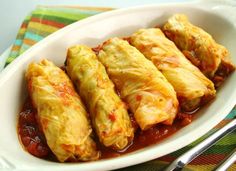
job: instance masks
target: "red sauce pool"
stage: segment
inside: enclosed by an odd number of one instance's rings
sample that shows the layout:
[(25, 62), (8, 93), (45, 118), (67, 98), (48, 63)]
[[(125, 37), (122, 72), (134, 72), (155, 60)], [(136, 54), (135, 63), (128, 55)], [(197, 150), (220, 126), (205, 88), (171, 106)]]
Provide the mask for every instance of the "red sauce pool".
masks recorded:
[(40, 158), (46, 156), (50, 153), (50, 149), (48, 147), (44, 136), (39, 129), (36, 119), (36, 112), (33, 108), (31, 103), (29, 99), (27, 99), (23, 107), (23, 109), (20, 113), (19, 115), (18, 126), (18, 133), (21, 141), (23, 145), (27, 151), (35, 156), (40, 157)]
[[(57, 161), (56, 157), (53, 154), (47, 145), (45, 138), (39, 127), (37, 123), (37, 114), (31, 103), (29, 98), (27, 98), (22, 110), (19, 115), (18, 130), (19, 138), (26, 151), (27, 151), (33, 155), (44, 159), (53, 161)], [(111, 149), (107, 148), (102, 145), (96, 140), (98, 148), (101, 152), (101, 159), (111, 158), (121, 156), (121, 155), (141, 149), (150, 145), (156, 144), (167, 137), (171, 135), (192, 121), (192, 115), (187, 114), (179, 113), (173, 125), (169, 126), (160, 124), (156, 126), (145, 131), (141, 131), (140, 129), (136, 129), (135, 136), (133, 142), (125, 149), (121, 151), (115, 151)], [(131, 116), (131, 120), (134, 126), (137, 127), (135, 121)]]

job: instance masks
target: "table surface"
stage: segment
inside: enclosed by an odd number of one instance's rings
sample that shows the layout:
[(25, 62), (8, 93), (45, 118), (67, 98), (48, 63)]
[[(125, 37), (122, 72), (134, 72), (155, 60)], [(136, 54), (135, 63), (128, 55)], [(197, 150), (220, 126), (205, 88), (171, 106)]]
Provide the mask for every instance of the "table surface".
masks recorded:
[(0, 0), (0, 20), (1, 24), (0, 31), (0, 54), (12, 44), (13, 44), (15, 38), (18, 30), (22, 22), (26, 15), (30, 13), (37, 5), (70, 5), (91, 6), (96, 6), (109, 7), (120, 8), (134, 6), (139, 5), (159, 3), (178, 3), (188, 1), (188, 2), (192, 0), (122, 0), (87, 0)]

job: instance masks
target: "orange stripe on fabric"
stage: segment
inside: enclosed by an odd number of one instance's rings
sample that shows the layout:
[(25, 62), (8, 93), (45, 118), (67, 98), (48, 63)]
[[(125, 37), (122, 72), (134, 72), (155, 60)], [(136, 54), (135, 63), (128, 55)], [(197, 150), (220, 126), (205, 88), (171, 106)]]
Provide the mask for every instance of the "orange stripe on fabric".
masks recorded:
[(23, 43), (24, 41), (24, 44), (26, 44), (30, 46), (34, 45), (36, 42), (30, 39), (24, 39)]
[[(199, 156), (190, 163), (190, 165), (202, 165), (217, 164), (225, 158), (227, 154), (212, 154), (206, 155), (202, 154), (204, 155)], [(159, 158), (159, 160), (167, 162), (171, 162), (175, 160), (176, 158), (172, 156), (168, 155), (166, 156), (162, 156), (164, 157)]]
[(29, 23), (22, 23), (21, 28), (27, 28), (28, 24)]
[(195, 159), (189, 164), (194, 165), (203, 165), (216, 164), (220, 163), (226, 156), (228, 154), (214, 154), (204, 155), (205, 154), (201, 155)]
[(219, 129), (220, 128), (221, 128), (231, 121), (231, 119), (225, 119), (223, 120), (218, 124), (214, 127)]
[(17, 51), (20, 50), (21, 46), (14, 45), (11, 50), (13, 51)]
[(44, 19), (42, 20), (38, 18), (35, 18), (35, 17), (30, 20), (33, 22), (37, 22), (42, 24), (49, 25), (54, 27), (61, 28), (65, 26), (65, 24), (59, 23), (57, 22)]

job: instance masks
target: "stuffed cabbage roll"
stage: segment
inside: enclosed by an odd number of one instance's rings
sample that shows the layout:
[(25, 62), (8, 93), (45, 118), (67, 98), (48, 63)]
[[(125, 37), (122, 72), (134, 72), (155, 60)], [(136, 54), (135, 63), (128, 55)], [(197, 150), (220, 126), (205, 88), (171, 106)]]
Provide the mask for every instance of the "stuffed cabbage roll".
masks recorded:
[(235, 68), (230, 59), (228, 50), (223, 46), (215, 42), (211, 35), (210, 35), (202, 29), (198, 27), (191, 24), (188, 20), (187, 16), (180, 14), (176, 14), (169, 19), (167, 23), (163, 26), (163, 30), (167, 37), (173, 41), (183, 52), (187, 58), (203, 72), (207, 77), (211, 79), (215, 82), (217, 86), (222, 82), (224, 78), (232, 72)]
[(82, 98), (85, 102), (88, 108), (91, 115), (92, 122), (101, 143), (108, 147), (111, 147), (118, 150), (125, 148), (133, 139), (134, 133), (129, 116), (124, 103), (120, 99), (116, 93), (114, 89), (114, 84), (110, 81), (108, 76), (104, 67), (98, 60), (94, 52), (89, 47), (82, 45), (78, 45), (70, 48), (68, 50), (66, 62), (66, 70), (68, 74), (76, 86)]
[(130, 37), (130, 43), (143, 53), (145, 57), (152, 61), (155, 65), (162, 73), (173, 86), (177, 94), (181, 108), (185, 111), (192, 111), (199, 107), (199, 105), (205, 103), (211, 99), (215, 96), (215, 91), (214, 84), (200, 72), (200, 70), (188, 61), (185, 57), (177, 48), (173, 42), (166, 38), (162, 31), (157, 28), (152, 28), (148, 29), (140, 29)]
[(65, 73), (51, 62), (47, 60), (43, 60), (39, 63), (34, 63), (30, 64), (26, 73), (26, 77), (28, 81), (28, 87), (32, 102), (37, 111), (38, 122), (41, 129), (45, 136), (48, 145), (59, 161), (62, 162), (69, 160), (76, 161), (80, 160), (83, 161), (95, 160), (99, 158), (100, 153), (96, 149), (96, 145), (91, 136), (92, 130), (88, 118), (88, 116), (82, 103), (79, 97), (76, 93), (71, 82)]
[(117, 38), (112, 38), (105, 42), (102, 46), (98, 56), (99, 60), (105, 65), (108, 74), (110, 78), (114, 83), (120, 94), (122, 99), (127, 103), (130, 109), (134, 115), (136, 121), (142, 130), (144, 130), (158, 123), (164, 122), (166, 124), (172, 124), (178, 110), (178, 102), (176, 97), (176, 93), (171, 85), (162, 74), (153, 64), (153, 63), (144, 57), (137, 49), (130, 45), (127, 41)]

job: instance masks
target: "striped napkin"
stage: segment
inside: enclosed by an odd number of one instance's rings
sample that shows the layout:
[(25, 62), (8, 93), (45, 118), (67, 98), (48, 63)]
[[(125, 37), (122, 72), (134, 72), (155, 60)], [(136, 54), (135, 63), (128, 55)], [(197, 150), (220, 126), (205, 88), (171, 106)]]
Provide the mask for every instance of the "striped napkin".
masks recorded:
[(8, 64), (25, 51), (33, 45), (45, 37), (54, 32), (65, 26), (77, 21), (99, 13), (111, 10), (111, 8), (107, 8), (85, 7), (78, 7), (72, 6), (74, 7), (68, 6), (69, 7), (61, 6), (38, 6), (31, 14), (26, 17), (21, 26), (18, 32), (16, 39), (12, 48), (9, 56), (7, 59), (6, 64)]
[[(25, 19), (22, 24), (8, 58), (6, 66), (8, 64), (33, 45), (45, 37), (63, 27), (74, 22), (96, 14), (110, 10), (113, 10), (110, 8), (105, 8), (69, 6), (39, 6), (28, 16)], [(216, 165), (228, 154), (236, 147), (236, 133), (234, 132), (223, 139), (200, 156), (194, 160), (182, 170), (191, 171), (202, 171), (213, 170)], [(222, 127), (230, 121), (236, 114), (236, 108), (234, 108), (228, 116), (219, 124), (206, 135), (195, 142), (177, 151), (157, 159), (144, 163), (138, 165), (125, 168), (119, 170), (128, 171), (138, 171), (145, 170), (152, 171), (163, 170), (163, 168), (167, 166), (167, 164), (175, 159), (180, 155), (188, 150), (194, 146), (203, 139), (210, 134), (216, 131)], [(234, 171), (236, 170), (236, 164), (233, 164), (229, 170)]]

